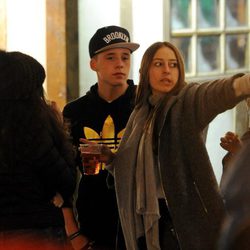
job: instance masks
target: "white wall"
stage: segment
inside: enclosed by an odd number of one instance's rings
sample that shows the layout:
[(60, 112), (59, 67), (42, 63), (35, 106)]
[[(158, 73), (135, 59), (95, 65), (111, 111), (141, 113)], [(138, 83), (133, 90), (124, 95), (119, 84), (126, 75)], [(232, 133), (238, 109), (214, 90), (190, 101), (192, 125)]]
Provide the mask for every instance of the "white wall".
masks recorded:
[(163, 4), (162, 0), (149, 1), (141, 0), (132, 1), (133, 15), (133, 38), (134, 42), (140, 43), (140, 47), (133, 55), (133, 78), (136, 84), (138, 83), (139, 75), (139, 71), (141, 59), (145, 51), (152, 43), (163, 40), (163, 10), (162, 8)]
[(224, 134), (228, 131), (235, 131), (235, 110), (233, 109), (219, 115), (210, 123), (208, 133), (206, 146), (209, 154), (210, 158), (218, 183), (220, 182), (220, 180), (222, 172), (222, 158), (226, 155), (226, 151), (220, 147), (220, 138), (224, 136)]
[(97, 29), (101, 27), (112, 25), (120, 25), (120, 2), (117, 0), (103, 0), (105, 1), (97, 0), (78, 0), (78, 5), (79, 9), (78, 13), (79, 19), (79, 61), (80, 73), (79, 77), (80, 83), (80, 95), (84, 94), (88, 91), (90, 86), (97, 82), (96, 74), (90, 68), (89, 63), (90, 59), (88, 49), (88, 45), (89, 41), (94, 34)]
[(46, 8), (46, 0), (6, 0), (7, 16), (7, 41), (6, 49), (9, 51), (19, 51), (28, 54), (32, 56), (36, 59), (46, 68)]

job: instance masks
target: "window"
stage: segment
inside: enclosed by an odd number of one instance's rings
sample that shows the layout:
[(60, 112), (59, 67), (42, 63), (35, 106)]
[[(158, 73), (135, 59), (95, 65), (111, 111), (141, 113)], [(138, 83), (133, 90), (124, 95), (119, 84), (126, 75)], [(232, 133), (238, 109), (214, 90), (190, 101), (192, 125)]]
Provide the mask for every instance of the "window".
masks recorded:
[(248, 17), (248, 0), (213, 0), (209, 1), (205, 0), (171, 0), (170, 13), (170, 20), (171, 24), (170, 35), (170, 40), (182, 51), (185, 61), (187, 77), (196, 77), (231, 74), (240, 71), (249, 71), (249, 35), (250, 29)]

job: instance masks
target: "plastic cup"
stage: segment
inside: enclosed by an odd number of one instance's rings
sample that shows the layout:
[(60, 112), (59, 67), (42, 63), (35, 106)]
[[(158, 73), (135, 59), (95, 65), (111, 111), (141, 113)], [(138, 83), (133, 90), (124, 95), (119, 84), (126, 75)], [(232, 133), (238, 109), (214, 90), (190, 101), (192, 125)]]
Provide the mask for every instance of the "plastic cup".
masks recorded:
[(80, 150), (82, 158), (83, 169), (83, 173), (86, 175), (94, 175), (99, 174), (99, 172), (101, 168), (101, 163), (100, 161), (102, 144), (80, 144)]

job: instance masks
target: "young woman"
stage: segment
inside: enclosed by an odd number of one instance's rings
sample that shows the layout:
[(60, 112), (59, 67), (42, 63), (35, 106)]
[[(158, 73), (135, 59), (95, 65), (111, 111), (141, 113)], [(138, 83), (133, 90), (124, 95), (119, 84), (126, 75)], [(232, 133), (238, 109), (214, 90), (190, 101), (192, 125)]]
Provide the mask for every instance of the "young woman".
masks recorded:
[[(47, 104), (44, 95), (42, 86), (45, 78), (45, 71), (41, 64), (33, 58), (20, 52), (10, 52), (0, 51), (0, 175), (0, 249), (12, 249), (23, 244), (23, 249), (36, 249), (29, 247), (35, 244), (38, 249), (51, 249), (51, 247), (58, 247), (58, 249), (64, 249), (66, 241), (64, 226), (64, 220), (61, 207), (63, 201), (70, 202), (75, 186), (74, 154), (64, 129), (61, 118), (53, 107)], [(57, 199), (53, 201), (55, 194), (59, 192), (63, 199)]]
[(218, 114), (233, 107), (240, 101), (250, 94), (250, 75), (239, 74), (229, 78), (211, 81), (200, 84), (196, 83), (186, 84), (183, 59), (178, 49), (169, 42), (157, 42), (150, 46), (146, 51), (142, 59), (140, 71), (140, 78), (135, 108), (129, 119), (124, 136), (117, 153), (113, 155), (105, 146), (103, 152), (103, 158), (109, 165), (109, 169), (114, 173), (118, 207), (127, 249), (156, 249), (209, 250), (216, 249), (217, 240), (225, 210), (223, 203), (202, 136), (202, 131)]

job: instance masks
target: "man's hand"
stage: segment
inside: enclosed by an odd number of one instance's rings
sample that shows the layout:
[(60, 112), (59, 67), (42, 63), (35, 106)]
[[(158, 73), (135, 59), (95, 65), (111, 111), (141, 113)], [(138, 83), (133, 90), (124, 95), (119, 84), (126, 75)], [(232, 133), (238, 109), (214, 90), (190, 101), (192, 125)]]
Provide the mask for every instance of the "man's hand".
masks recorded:
[(220, 138), (221, 143), (220, 144), (221, 147), (229, 152), (234, 154), (237, 153), (242, 146), (242, 142), (241, 141), (238, 137), (238, 135), (230, 131), (226, 133), (225, 136)]
[(53, 197), (52, 202), (53, 203), (55, 207), (60, 207), (58, 208), (62, 207), (62, 206), (64, 202), (64, 201), (60, 193), (55, 193), (57, 194)]

